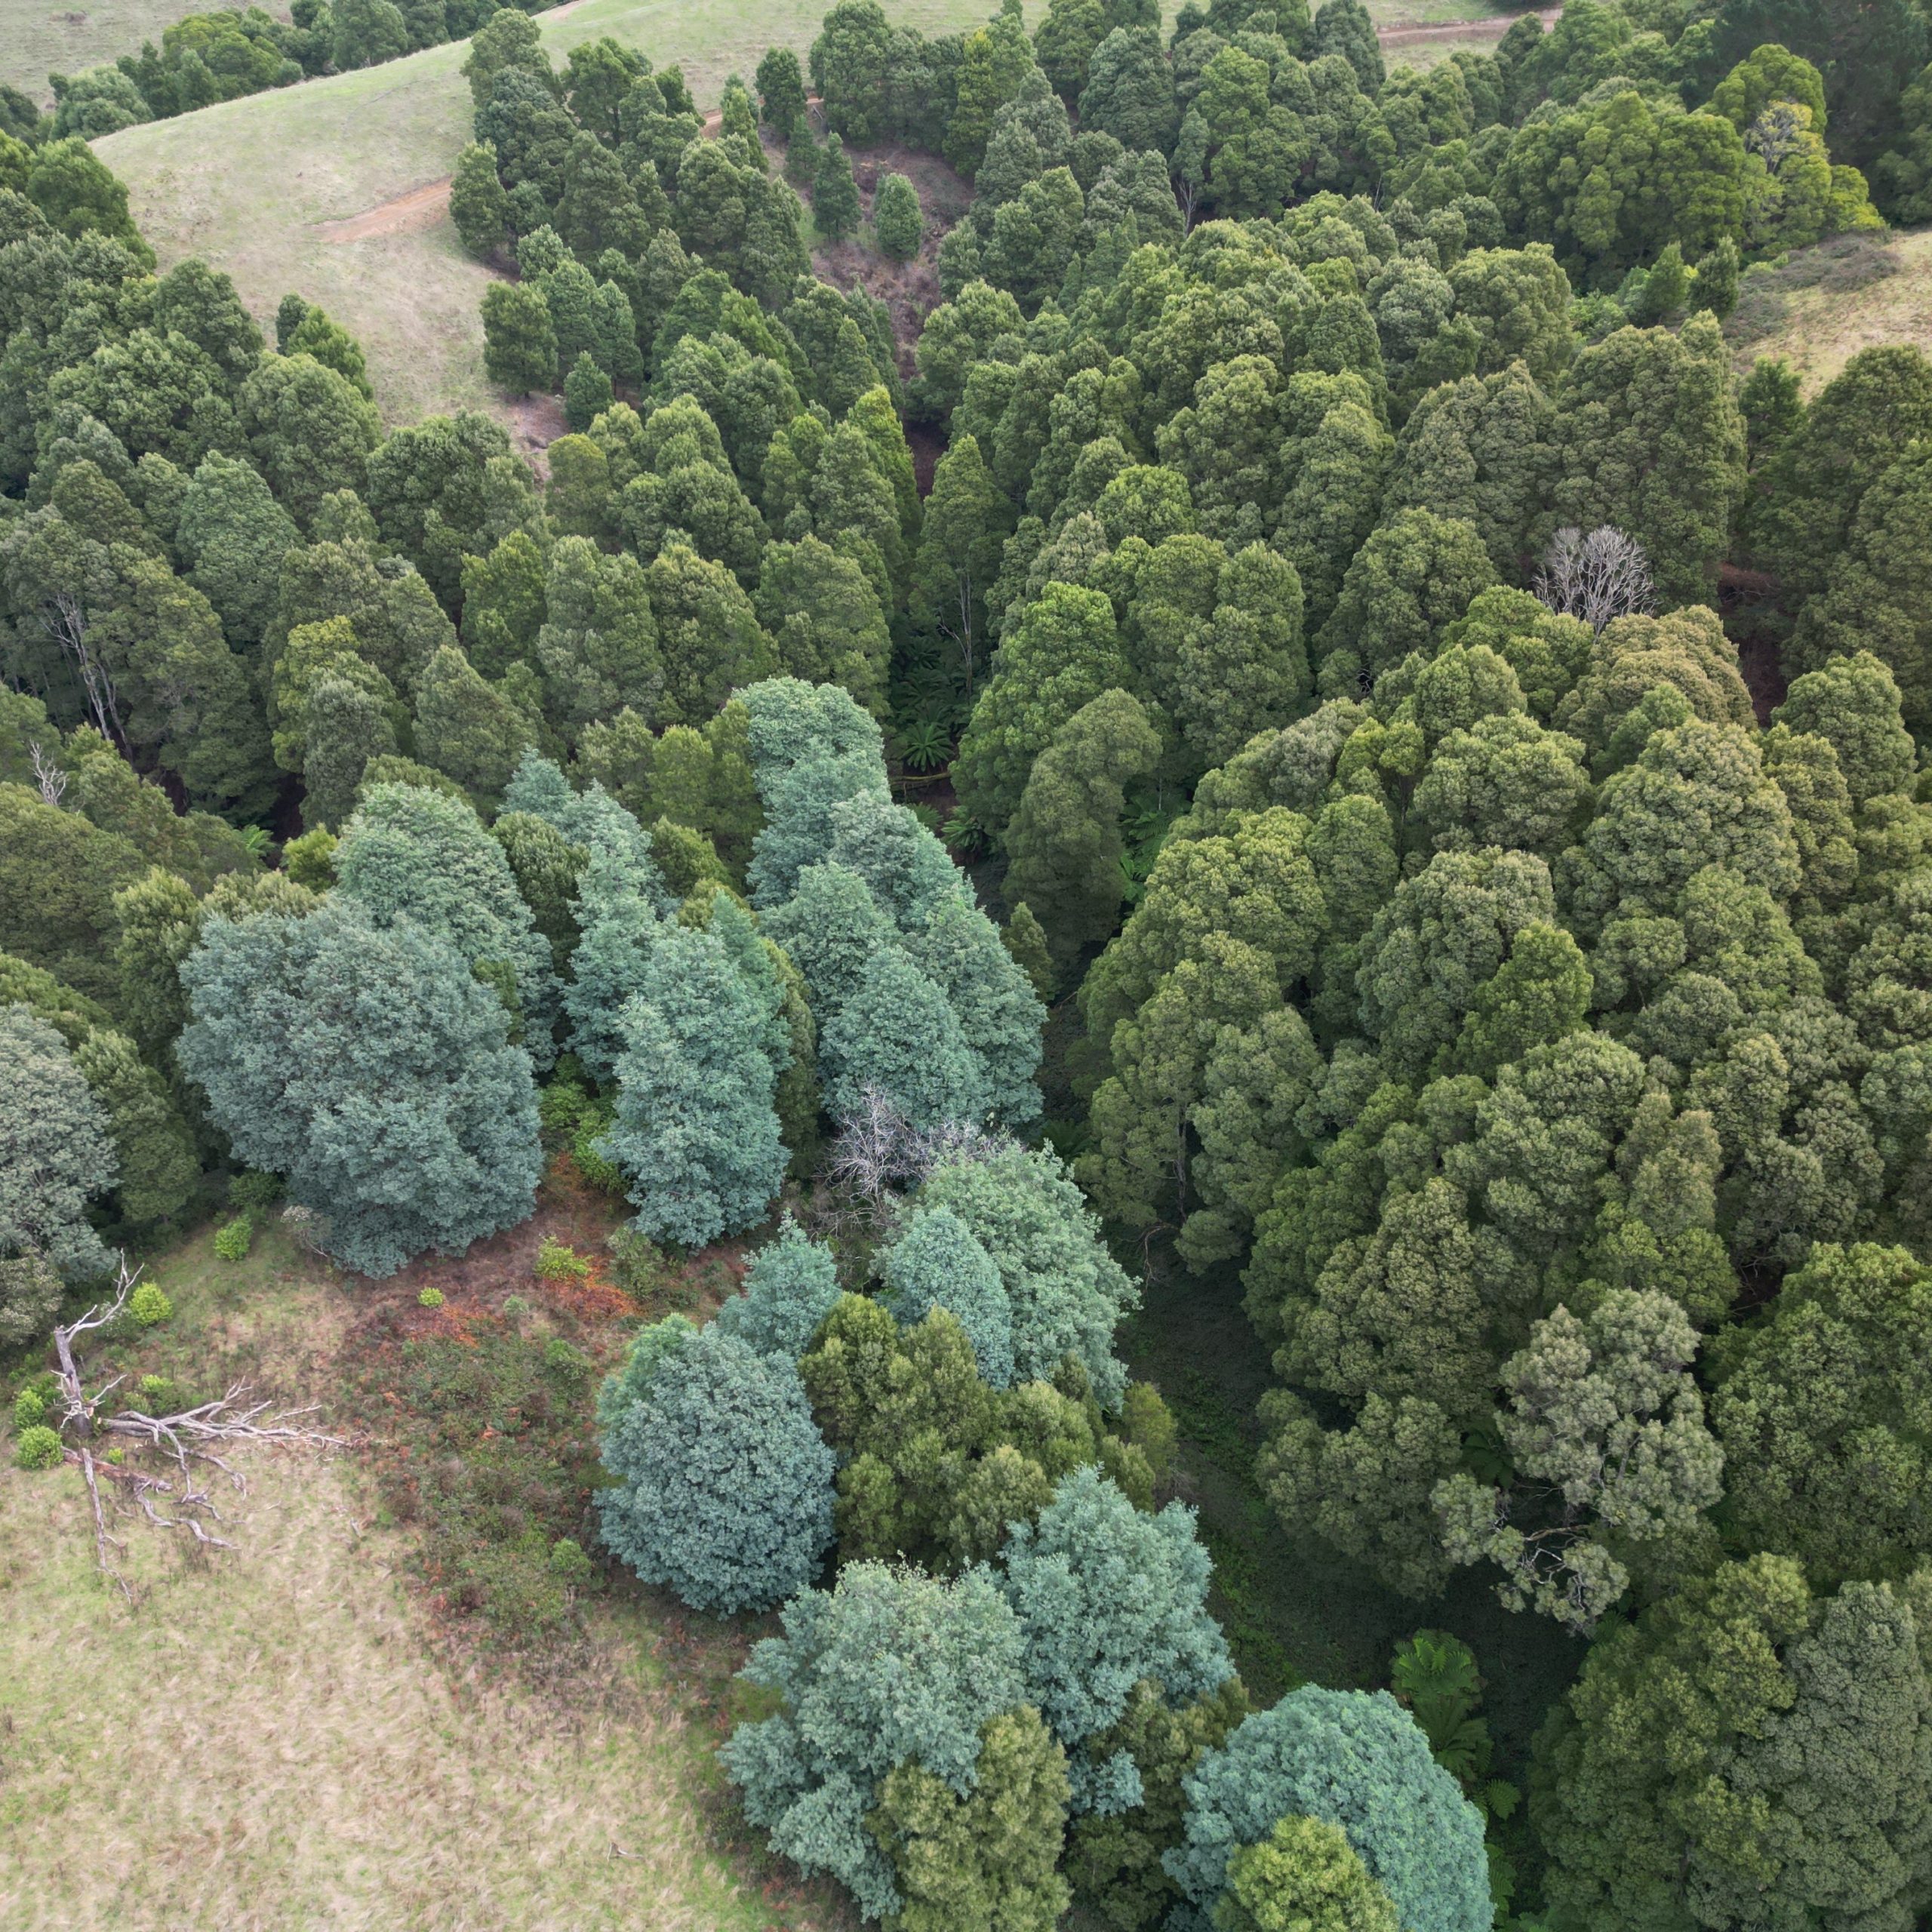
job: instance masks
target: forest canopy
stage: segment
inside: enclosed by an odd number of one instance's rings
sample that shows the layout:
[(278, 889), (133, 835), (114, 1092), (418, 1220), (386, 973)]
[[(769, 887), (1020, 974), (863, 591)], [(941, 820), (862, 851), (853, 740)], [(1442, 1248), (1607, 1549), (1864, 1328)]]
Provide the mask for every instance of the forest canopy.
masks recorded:
[[(1918, 0), (1579, 0), (1423, 68), (1389, 65), (1364, 6), (1063, 0), (938, 38), (838, 0), (804, 59), (774, 48), (706, 118), (679, 71), (603, 38), (554, 64), (526, 12), (335, 4), (189, 17), (140, 56), (60, 85), (52, 118), (0, 105), (0, 1347), (31, 1352), (113, 1269), (248, 1198), (281, 1198), (349, 1294), (521, 1226), (560, 1172), (621, 1221), (614, 1253), (720, 1261), (731, 1292), (639, 1323), (599, 1388), (567, 1356), (601, 1462), (583, 1534), (642, 1583), (756, 1634), (723, 1770), (771, 1850), (889, 1927), (1241, 1932), (1906, 1927), (1932, 1909), (1932, 1519), (1924, 1504), (1932, 1322), (1932, 654), (1927, 647), (1932, 368), (1913, 346), (1865, 347), (1809, 396), (1782, 361), (1739, 371), (1724, 321), (1777, 263), (1932, 214), (1932, 38)], [(454, 167), (450, 218), (480, 263), (482, 366), (504, 398), (555, 395), (564, 427), (533, 465), (489, 411), (386, 428), (352, 334), (297, 292), (266, 321), (204, 263), (158, 263), (90, 140), (122, 125), (463, 36), (474, 136)], [(1414, 1630), (1383, 1680), (1296, 1682), (1229, 1607), (1262, 1541), (1339, 1569)], [(1472, 1591), (1564, 1665), (1495, 1766), (1475, 1658), (1446, 1626)], [(1242, 1463), (1233, 1532), (1192, 1456), (1217, 1429)], [(1202, 1398), (1239, 1300), (1243, 1414)], [(1146, 1372), (1157, 1325), (1188, 1371)]]

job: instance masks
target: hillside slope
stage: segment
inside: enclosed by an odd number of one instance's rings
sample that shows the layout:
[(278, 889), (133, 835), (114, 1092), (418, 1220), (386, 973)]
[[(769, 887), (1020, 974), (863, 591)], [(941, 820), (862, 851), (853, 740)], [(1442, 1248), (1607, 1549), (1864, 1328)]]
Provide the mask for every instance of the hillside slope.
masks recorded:
[[(374, 67), (125, 131), (96, 144), (103, 158), (128, 184), (134, 217), (166, 266), (194, 254), (232, 275), (245, 300), (264, 322), (291, 289), (321, 306), (361, 339), (383, 417), (392, 424), (463, 407), (503, 407), (483, 380), (478, 306), (488, 271), (465, 255), (435, 198), (408, 199), (448, 177), (470, 128), (471, 102), (460, 72), (467, 45), (456, 43)], [(576, 0), (538, 17), (547, 48), (559, 61), (577, 43), (606, 34), (643, 49), (658, 66), (680, 64), (698, 101), (712, 104), (734, 69), (749, 75), (764, 48), (776, 42), (806, 51), (817, 32), (826, 0)], [(1495, 0), (1371, 0), (1390, 60), (1429, 65), (1459, 45), (1487, 46), (1509, 17)], [(991, 10), (987, 0), (891, 0), (891, 17), (935, 35), (980, 23)]]
[[(470, 130), (471, 100), (460, 72), (467, 43), (438, 46), (398, 61), (125, 131), (97, 143), (98, 152), (128, 185), (133, 215), (166, 265), (196, 254), (232, 275), (245, 302), (264, 322), (291, 289), (323, 306), (362, 341), (379, 404), (391, 423), (492, 401), (482, 376), (478, 304), (488, 272), (463, 254), (446, 218), (331, 230), (448, 176)], [(764, 48), (775, 42), (807, 49), (817, 32), (824, 0), (771, 0), (755, 8), (719, 0), (586, 0), (538, 17), (550, 54), (559, 61), (578, 43), (607, 34), (645, 50), (657, 66), (679, 63), (700, 102), (715, 102), (729, 72), (751, 69)], [(986, 0), (896, 0), (892, 16), (932, 33), (983, 20)]]
[(1761, 356), (1786, 358), (1798, 373), (1807, 396), (1815, 395), (1860, 350), (1877, 346), (1903, 344), (1932, 352), (1932, 229), (1897, 232), (1887, 238), (1847, 235), (1794, 253), (1783, 267), (1746, 277), (1737, 311), (1725, 328), (1740, 374)]

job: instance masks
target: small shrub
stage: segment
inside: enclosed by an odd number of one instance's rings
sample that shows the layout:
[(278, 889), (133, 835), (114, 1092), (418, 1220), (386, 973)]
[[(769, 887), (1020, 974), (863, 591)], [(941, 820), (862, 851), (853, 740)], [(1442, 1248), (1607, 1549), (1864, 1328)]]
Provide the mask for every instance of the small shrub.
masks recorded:
[(38, 1390), (29, 1386), (17, 1393), (14, 1406), (14, 1422), (16, 1430), (22, 1432), (42, 1425), (47, 1411), (47, 1404)]
[(227, 1263), (238, 1263), (245, 1258), (251, 1245), (254, 1229), (254, 1220), (247, 1214), (241, 1214), (217, 1229), (213, 1244), (216, 1257)]
[(656, 1244), (632, 1224), (616, 1229), (606, 1240), (616, 1284), (632, 1298), (641, 1298), (655, 1293), (662, 1285), (665, 1269), (664, 1258)]
[(612, 1124), (614, 1112), (608, 1102), (596, 1100), (587, 1103), (572, 1137), (571, 1153), (579, 1171), (586, 1183), (609, 1195), (620, 1195), (623, 1191), (623, 1174), (617, 1166), (601, 1149), (601, 1143)]
[(539, 1121), (545, 1134), (561, 1140), (574, 1135), (590, 1100), (581, 1084), (557, 1078), (538, 1093)]
[(238, 1214), (260, 1221), (282, 1198), (283, 1184), (278, 1175), (251, 1170), (238, 1174), (230, 1182), (228, 1191), (229, 1204)]
[(519, 1321), (530, 1312), (531, 1303), (521, 1295), (512, 1294), (506, 1297), (503, 1305), (502, 1312), (506, 1318), (513, 1322)]
[(64, 1452), (61, 1439), (55, 1430), (42, 1424), (34, 1424), (20, 1430), (16, 1442), (15, 1457), (17, 1465), (25, 1470), (38, 1470), (54, 1467), (62, 1461)]
[(420, 1291), (417, 1297), (418, 1305), (426, 1309), (438, 1308), (445, 1305), (445, 1297), (442, 1291), (433, 1287), (427, 1287)]
[(590, 1270), (588, 1261), (577, 1255), (572, 1247), (548, 1236), (543, 1238), (533, 1270), (540, 1278), (552, 1281), (585, 1278)]
[(568, 1587), (579, 1589), (589, 1586), (595, 1576), (595, 1567), (591, 1558), (573, 1538), (558, 1538), (551, 1548), (548, 1565), (552, 1574)]
[(174, 1312), (171, 1299), (155, 1283), (145, 1281), (135, 1288), (128, 1303), (128, 1310), (136, 1322), (145, 1327), (159, 1326), (171, 1319)]
[(136, 1386), (137, 1392), (150, 1414), (166, 1409), (177, 1392), (177, 1384), (168, 1377), (149, 1374), (140, 1377)]
[(552, 1338), (545, 1346), (543, 1361), (545, 1370), (573, 1388), (582, 1388), (595, 1365), (588, 1355), (565, 1339)]

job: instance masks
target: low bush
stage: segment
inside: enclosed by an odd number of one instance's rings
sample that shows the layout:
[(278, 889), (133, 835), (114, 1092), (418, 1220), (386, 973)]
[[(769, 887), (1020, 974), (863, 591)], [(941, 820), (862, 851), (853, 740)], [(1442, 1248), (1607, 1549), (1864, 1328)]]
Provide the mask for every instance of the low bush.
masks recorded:
[(238, 1214), (259, 1222), (281, 1200), (284, 1189), (280, 1176), (248, 1169), (235, 1176), (229, 1184), (228, 1202)]
[(543, 1240), (533, 1269), (539, 1278), (553, 1281), (585, 1278), (589, 1273), (589, 1263), (569, 1245), (546, 1236)]
[(169, 1296), (154, 1282), (143, 1282), (134, 1289), (127, 1306), (134, 1321), (143, 1327), (151, 1327), (163, 1324), (172, 1318), (174, 1310)]
[(245, 1260), (252, 1244), (255, 1224), (249, 1216), (242, 1214), (219, 1228), (214, 1238), (214, 1251), (218, 1259), (231, 1264)]
[(35, 1424), (20, 1430), (15, 1443), (15, 1460), (20, 1469), (38, 1471), (54, 1466), (62, 1461), (64, 1452), (62, 1440), (56, 1431), (44, 1424)]
[(427, 1287), (420, 1291), (417, 1297), (418, 1305), (426, 1309), (435, 1309), (444, 1306), (446, 1299), (441, 1291), (432, 1287)]
[(621, 1195), (624, 1191), (621, 1170), (601, 1149), (604, 1137), (612, 1124), (614, 1111), (608, 1101), (594, 1100), (587, 1103), (574, 1131), (571, 1143), (572, 1158), (586, 1183), (612, 1195)]
[(614, 1278), (619, 1288), (634, 1299), (643, 1299), (658, 1291), (663, 1284), (666, 1270), (665, 1258), (654, 1242), (631, 1224), (619, 1227), (606, 1238)]
[(561, 1337), (553, 1337), (544, 1346), (543, 1364), (546, 1371), (574, 1393), (580, 1391), (587, 1383), (595, 1364), (589, 1356), (571, 1343)]
[(570, 1589), (584, 1589), (593, 1586), (598, 1574), (593, 1560), (574, 1538), (561, 1537), (552, 1544), (549, 1560), (549, 1571)]

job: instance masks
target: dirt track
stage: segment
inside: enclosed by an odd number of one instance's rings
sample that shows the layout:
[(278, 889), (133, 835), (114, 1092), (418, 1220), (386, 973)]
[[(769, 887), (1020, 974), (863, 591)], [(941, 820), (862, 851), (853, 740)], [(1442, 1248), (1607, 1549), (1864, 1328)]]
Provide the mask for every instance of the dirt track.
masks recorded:
[[(1466, 41), (1481, 38), (1500, 38), (1521, 15), (1512, 14), (1484, 18), (1433, 23), (1395, 23), (1377, 29), (1378, 42), (1384, 47), (1441, 40)], [(1547, 28), (1559, 17), (1562, 9), (1557, 6), (1540, 10), (1538, 17)]]
[(321, 238), (332, 243), (344, 243), (432, 224), (442, 217), (449, 198), (452, 177), (446, 177), (417, 188), (356, 216), (319, 225)]

